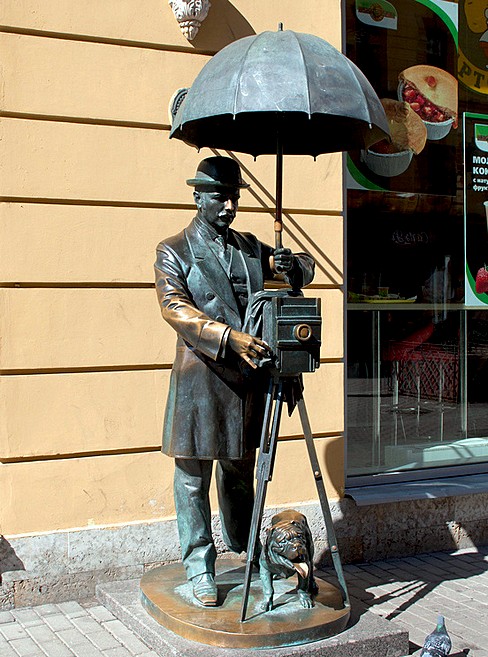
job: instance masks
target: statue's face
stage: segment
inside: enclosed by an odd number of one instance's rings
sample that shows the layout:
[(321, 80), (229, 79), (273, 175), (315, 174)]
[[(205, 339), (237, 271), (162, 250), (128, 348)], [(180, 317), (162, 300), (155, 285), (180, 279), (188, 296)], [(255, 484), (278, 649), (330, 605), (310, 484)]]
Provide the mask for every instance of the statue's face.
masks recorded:
[(226, 230), (234, 220), (238, 209), (238, 201), (240, 196), (238, 188), (237, 189), (222, 190), (206, 192), (198, 191), (194, 191), (194, 197), (198, 210), (198, 215), (210, 225), (214, 227), (217, 232), (222, 232)]

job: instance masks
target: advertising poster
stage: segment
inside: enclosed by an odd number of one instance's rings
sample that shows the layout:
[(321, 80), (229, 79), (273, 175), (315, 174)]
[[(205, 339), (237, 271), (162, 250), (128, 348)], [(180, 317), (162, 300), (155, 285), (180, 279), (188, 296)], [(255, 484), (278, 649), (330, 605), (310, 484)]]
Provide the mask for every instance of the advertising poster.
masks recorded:
[(465, 302), (467, 306), (488, 306), (488, 152), (488, 115), (469, 113), (464, 113), (465, 208)]
[(458, 2), (440, 0), (348, 0), (346, 18), (346, 54), (365, 74), (380, 98), (388, 118), (392, 137), (392, 142), (382, 141), (366, 150), (348, 153), (348, 188), (450, 196), (456, 196), (456, 159), (460, 160), (462, 148), (461, 130), (458, 126), (458, 85), (457, 76)]
[(473, 101), (477, 95), (480, 100), (488, 94), (488, 0), (460, 0), (459, 9), (459, 81), (463, 89), (471, 93)]

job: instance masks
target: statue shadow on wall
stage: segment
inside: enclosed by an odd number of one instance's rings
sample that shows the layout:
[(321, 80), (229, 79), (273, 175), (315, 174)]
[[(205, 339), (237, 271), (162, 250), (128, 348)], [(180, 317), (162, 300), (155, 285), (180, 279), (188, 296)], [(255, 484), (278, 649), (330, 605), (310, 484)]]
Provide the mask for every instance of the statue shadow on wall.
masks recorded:
[(25, 570), (25, 566), (21, 560), (16, 554), (14, 550), (8, 541), (4, 537), (0, 536), (0, 585), (2, 582), (2, 575), (7, 572)]
[[(283, 213), (284, 222), (283, 229), (285, 236), (294, 240), (297, 249), (313, 255), (315, 262), (316, 272), (322, 276), (325, 284), (341, 286), (343, 282), (343, 272), (341, 267), (327, 254), (322, 245), (318, 243), (308, 234), (298, 218), (285, 209)], [(238, 162), (244, 177), (251, 185), (248, 191), (262, 209), (268, 212), (270, 216), (270, 226), (275, 216), (276, 199), (275, 190), (271, 191), (255, 175), (248, 165), (232, 152), (210, 148), (211, 152), (217, 156), (221, 155), (230, 157)], [(237, 230), (246, 230), (242, 225), (239, 229), (239, 214), (236, 223)], [(331, 214), (324, 210), (324, 215)], [(326, 187), (327, 181), (323, 185)]]
[(213, 52), (217, 52), (232, 42), (244, 37), (256, 34), (255, 30), (247, 20), (236, 8), (229, 0), (211, 0), (211, 7), (208, 16), (202, 24), (195, 38), (189, 43), (199, 50), (207, 50)]

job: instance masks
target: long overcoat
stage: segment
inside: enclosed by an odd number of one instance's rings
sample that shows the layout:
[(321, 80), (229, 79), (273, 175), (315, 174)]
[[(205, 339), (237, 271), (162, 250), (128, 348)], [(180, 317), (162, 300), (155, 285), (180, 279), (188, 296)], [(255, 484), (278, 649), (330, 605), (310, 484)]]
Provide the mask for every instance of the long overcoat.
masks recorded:
[[(262, 370), (253, 370), (228, 347), (223, 349), (224, 336), (229, 326), (233, 329), (242, 330), (242, 319), (230, 280), (218, 258), (197, 229), (194, 220), (184, 231), (158, 244), (155, 268), (157, 293), (163, 317), (177, 332), (176, 356), (173, 366), (163, 428), (163, 452), (172, 457), (207, 459), (239, 459), (259, 445), (261, 424), (264, 410), (266, 376)], [(250, 234), (231, 231), (234, 243), (241, 255), (247, 275), (248, 295), (263, 289), (265, 278), (273, 278), (268, 261), (273, 250)], [(304, 253), (296, 256), (295, 276), (299, 278), (299, 284), (307, 284), (313, 277), (313, 260)]]

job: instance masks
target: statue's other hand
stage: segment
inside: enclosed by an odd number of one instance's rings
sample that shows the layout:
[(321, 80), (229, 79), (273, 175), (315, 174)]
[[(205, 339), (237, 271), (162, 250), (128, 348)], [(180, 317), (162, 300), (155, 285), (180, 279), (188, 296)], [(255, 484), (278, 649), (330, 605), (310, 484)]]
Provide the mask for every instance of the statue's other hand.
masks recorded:
[(245, 362), (255, 369), (258, 367), (253, 360), (260, 360), (270, 355), (271, 353), (270, 347), (262, 340), (260, 338), (251, 336), (250, 334), (241, 332), (231, 329), (228, 338), (228, 344), (232, 350), (238, 354)]
[(285, 273), (289, 271), (293, 268), (294, 262), (294, 256), (292, 252), (289, 248), (281, 248), (275, 250), (272, 257), (273, 260), (272, 267), (276, 273)]

